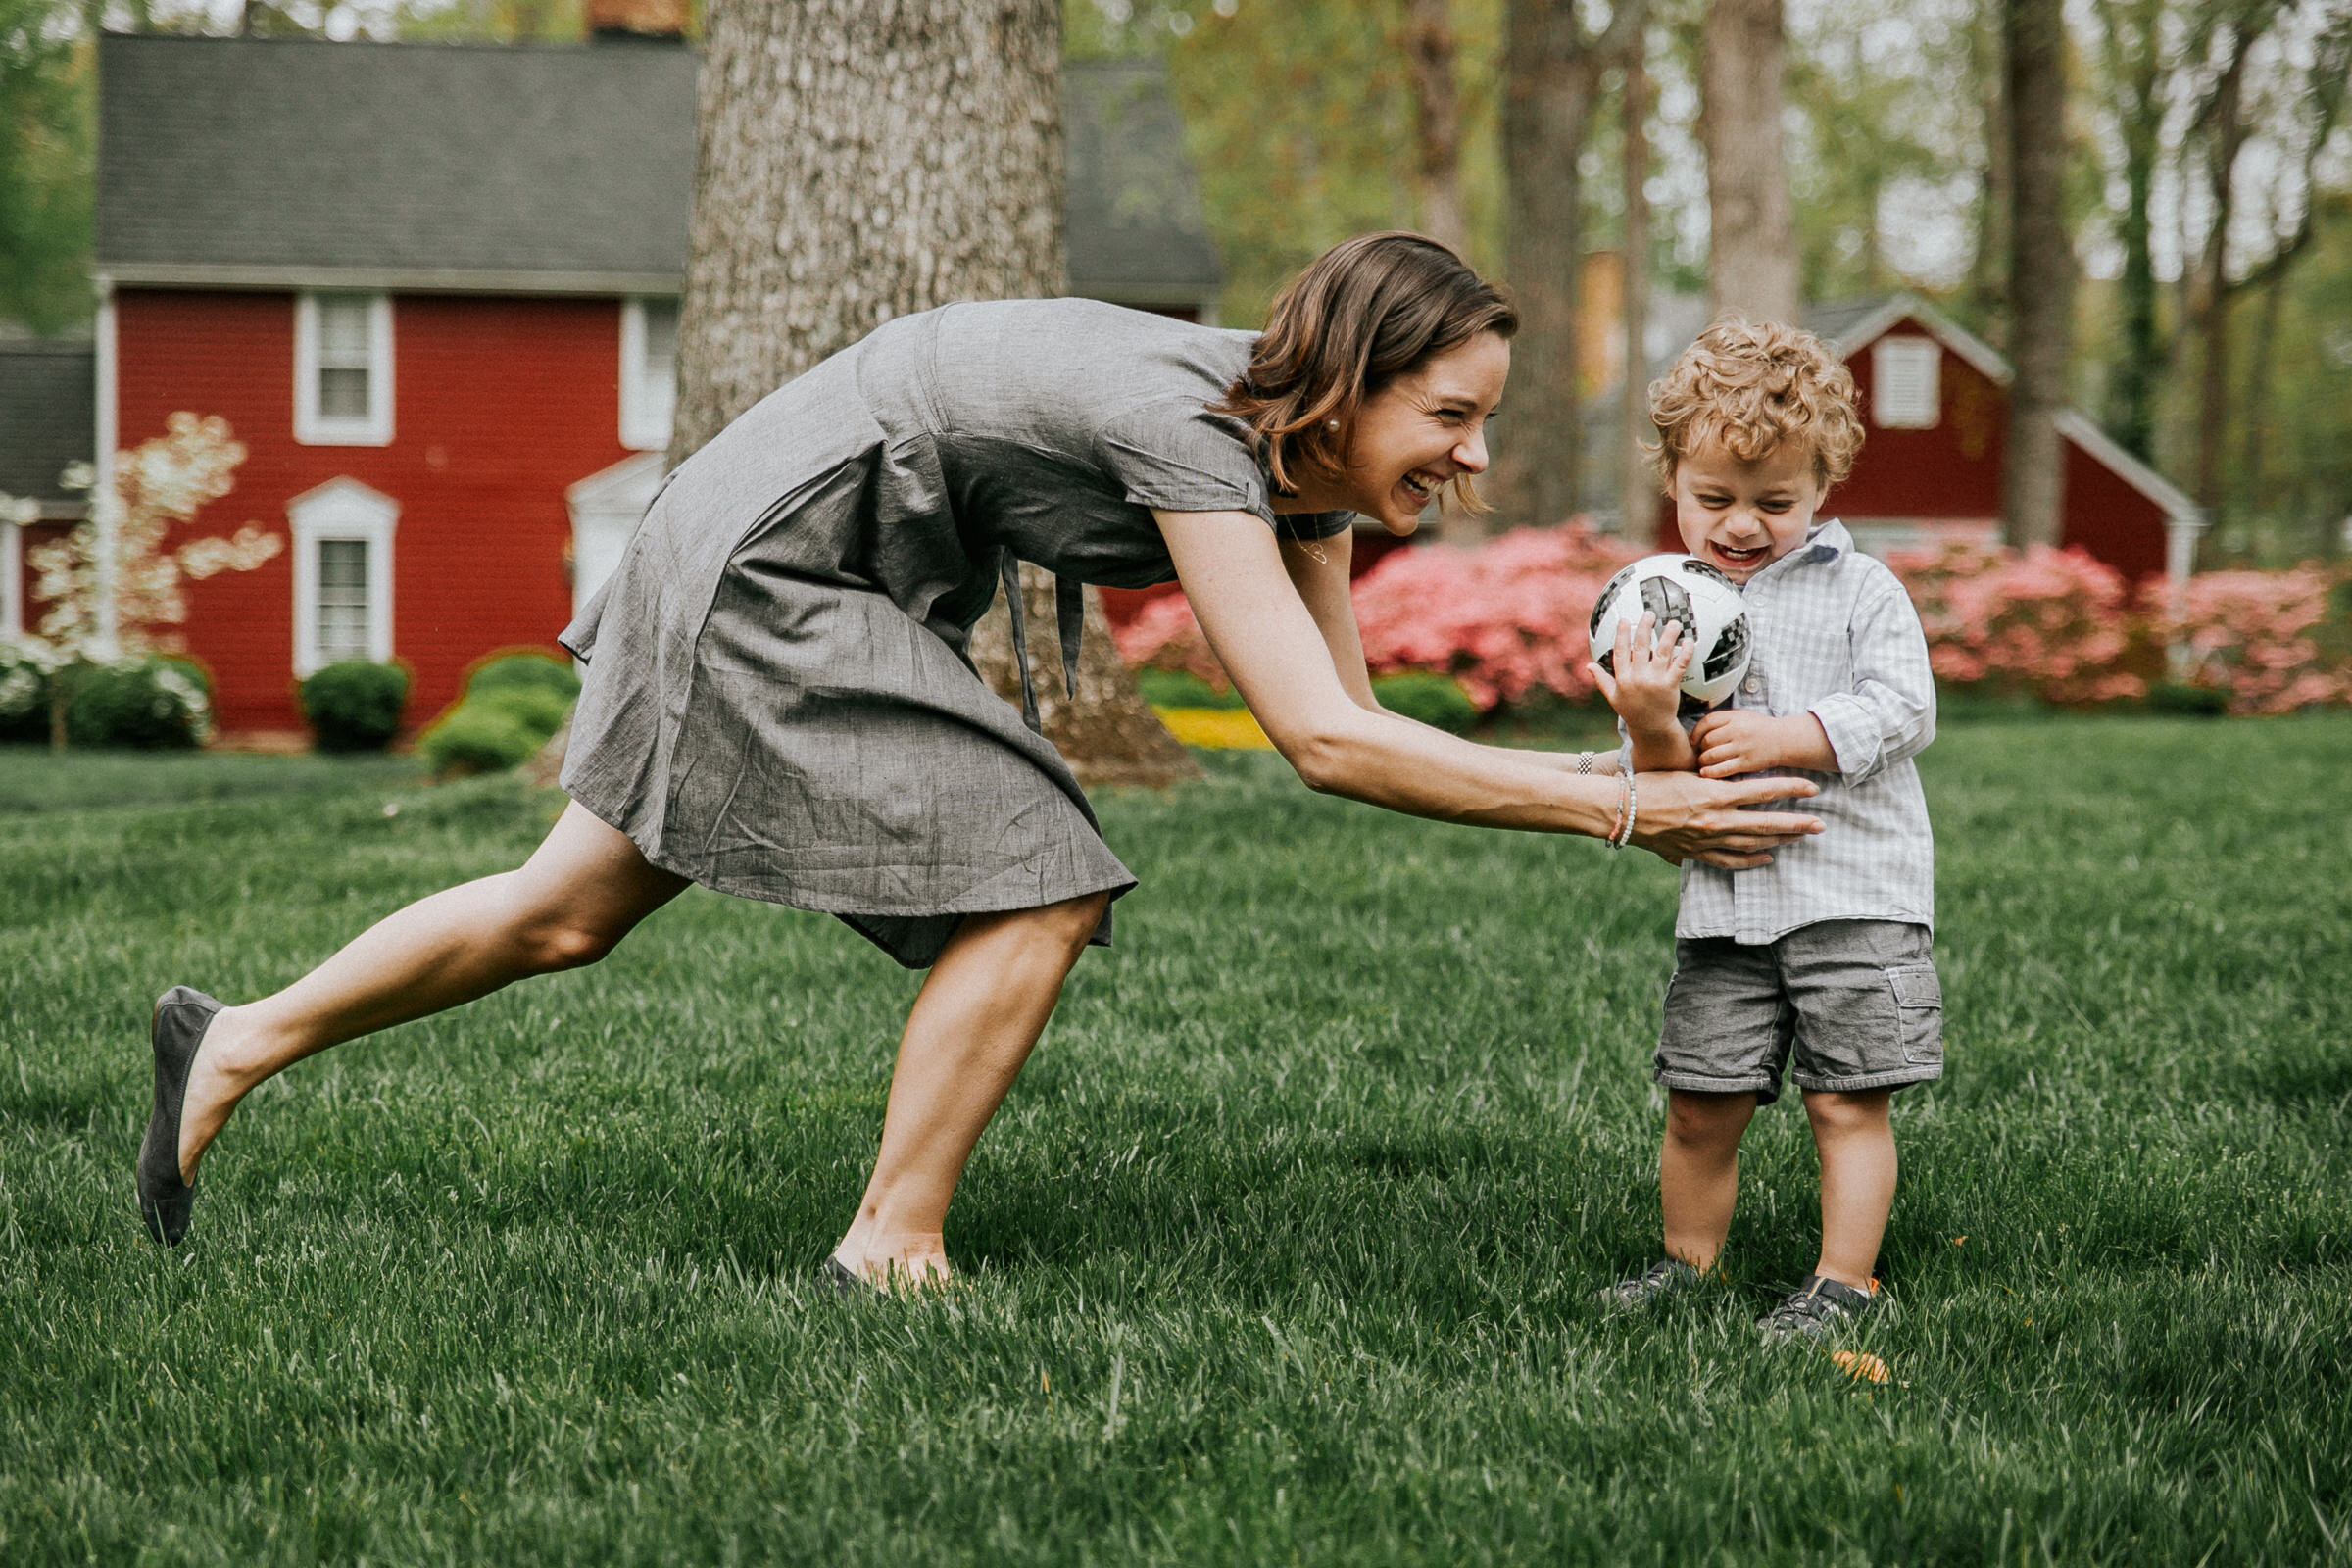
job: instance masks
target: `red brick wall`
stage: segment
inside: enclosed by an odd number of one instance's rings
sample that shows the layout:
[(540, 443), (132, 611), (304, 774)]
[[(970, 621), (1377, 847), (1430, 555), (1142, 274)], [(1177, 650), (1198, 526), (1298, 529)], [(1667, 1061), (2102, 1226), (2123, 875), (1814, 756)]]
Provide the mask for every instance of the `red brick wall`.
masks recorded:
[(455, 698), (467, 666), (494, 650), (514, 645), (549, 646), (569, 616), (567, 486), (630, 455), (618, 442), (619, 304), (615, 301), (404, 295), (394, 299), (394, 443), (384, 447), (303, 446), (293, 441), (293, 295), (122, 289), (116, 294), (120, 444), (126, 448), (159, 434), (174, 410), (223, 416), (249, 451), (232, 493), (209, 507), (188, 533), (227, 534), (248, 520), (285, 536), (289, 550), (254, 572), (221, 574), (190, 586), (186, 649), (213, 671), (220, 723), (225, 730), (300, 728), (293, 689), (293, 579), (288, 500), (334, 477), (349, 476), (393, 498), (401, 508), (393, 551), (394, 654), (413, 669), (409, 722), (419, 725)]

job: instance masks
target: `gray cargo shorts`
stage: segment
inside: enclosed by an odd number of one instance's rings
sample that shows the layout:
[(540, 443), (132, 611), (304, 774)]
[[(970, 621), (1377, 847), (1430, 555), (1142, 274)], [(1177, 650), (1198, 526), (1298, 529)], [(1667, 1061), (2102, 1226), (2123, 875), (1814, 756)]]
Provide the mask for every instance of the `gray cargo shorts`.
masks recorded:
[(1941, 1078), (1943, 1062), (1941, 995), (1926, 926), (1884, 920), (1831, 920), (1802, 926), (1766, 945), (1742, 945), (1727, 938), (1677, 939), (1677, 969), (1667, 988), (1653, 1079), (1669, 1089), (1704, 1093), (1754, 1092), (1761, 1106), (1779, 1098), (1781, 1073), (1794, 1052), (1792, 1078), (1802, 1091), (1852, 1091), (1890, 1088)]

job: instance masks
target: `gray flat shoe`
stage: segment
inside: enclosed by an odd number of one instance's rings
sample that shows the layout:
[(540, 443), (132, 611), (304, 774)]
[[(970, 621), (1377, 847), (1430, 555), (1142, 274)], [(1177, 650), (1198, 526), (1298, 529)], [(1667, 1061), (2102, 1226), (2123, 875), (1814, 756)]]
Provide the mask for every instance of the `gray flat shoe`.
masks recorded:
[(887, 1294), (858, 1273), (846, 1265), (836, 1256), (828, 1256), (820, 1277), (836, 1297), (845, 1299), (882, 1299)]
[(154, 1061), (154, 1104), (137, 1160), (136, 1181), (141, 1215), (150, 1234), (162, 1245), (176, 1246), (189, 1228), (195, 1187), (181, 1181), (178, 1156), (182, 1108), (191, 1065), (212, 1019), (225, 1004), (186, 986), (176, 986), (159, 998), (151, 1018), (151, 1044)]

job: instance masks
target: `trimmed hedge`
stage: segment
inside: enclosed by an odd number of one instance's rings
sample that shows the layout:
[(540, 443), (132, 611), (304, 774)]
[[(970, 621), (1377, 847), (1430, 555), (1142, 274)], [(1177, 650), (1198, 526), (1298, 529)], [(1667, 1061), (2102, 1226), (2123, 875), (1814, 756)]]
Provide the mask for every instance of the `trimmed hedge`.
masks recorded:
[(384, 750), (397, 735), (411, 685), (409, 672), (397, 664), (356, 660), (329, 663), (303, 681), (300, 688), (301, 705), (316, 736), (317, 750), (327, 753), (357, 753)]
[(0, 644), (0, 743), (47, 741), (50, 727), (51, 678), (45, 666), (20, 648)]
[(56, 678), (69, 682), (65, 720), (68, 743), (75, 747), (161, 750), (190, 750), (202, 745), (210, 730), (209, 683), (199, 667), (184, 661), (156, 657), (115, 665), (83, 664), (61, 671)]
[(1421, 671), (1376, 676), (1371, 683), (1375, 698), (1386, 710), (1456, 735), (1466, 733), (1480, 717), (1480, 709), (1458, 683), (1448, 676)]
[(538, 752), (565, 721), (580, 685), (570, 665), (539, 652), (519, 652), (491, 660), (477, 668), (468, 680), (464, 697), (418, 737), (417, 748), (440, 775), (455, 775), (501, 770), (520, 764)]

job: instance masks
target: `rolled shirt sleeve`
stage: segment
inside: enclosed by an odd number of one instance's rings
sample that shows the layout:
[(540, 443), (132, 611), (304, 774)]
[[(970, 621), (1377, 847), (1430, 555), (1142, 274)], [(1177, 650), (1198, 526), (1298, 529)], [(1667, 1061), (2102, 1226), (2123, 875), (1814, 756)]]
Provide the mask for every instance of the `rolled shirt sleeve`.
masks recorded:
[(1928, 649), (1918, 615), (1898, 579), (1883, 568), (1873, 573), (1856, 607), (1849, 632), (1854, 677), (1852, 689), (1824, 696), (1807, 710), (1820, 723), (1837, 759), (1843, 783), (1856, 786), (1919, 753), (1935, 738), (1936, 695)]

